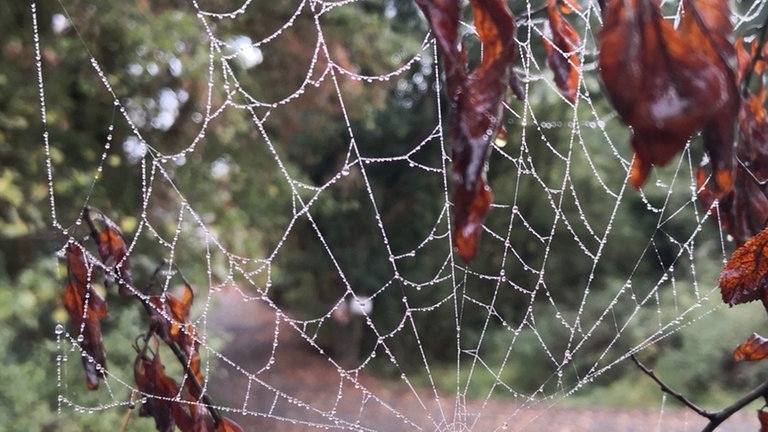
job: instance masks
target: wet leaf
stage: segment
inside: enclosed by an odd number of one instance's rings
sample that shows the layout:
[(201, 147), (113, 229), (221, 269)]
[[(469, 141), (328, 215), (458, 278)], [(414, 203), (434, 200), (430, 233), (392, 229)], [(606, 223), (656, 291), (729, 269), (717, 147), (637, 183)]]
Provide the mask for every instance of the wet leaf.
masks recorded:
[(82, 287), (86, 287), (91, 277), (89, 267), (86, 263), (85, 255), (81, 245), (75, 242), (71, 242), (66, 245), (65, 255), (67, 263), (68, 273), (70, 282)]
[(606, 4), (603, 27), (599, 34), (599, 63), (602, 78), (613, 106), (633, 132), (632, 144), (635, 155), (630, 171), (630, 183), (637, 189), (644, 183), (653, 165), (665, 165), (684, 147), (694, 132), (701, 130), (705, 148), (712, 163), (713, 177), (712, 190), (718, 197), (730, 191), (733, 185), (733, 145), (734, 123), (738, 108), (738, 94), (735, 81), (736, 52), (731, 42), (732, 26), (729, 20), (730, 12), (727, 0), (683, 0), (683, 14), (678, 30), (664, 18), (658, 4), (649, 0), (608, 0)]
[(459, 2), (450, 0), (417, 0), (418, 5), (426, 17), (437, 41), (446, 76), (446, 88), (451, 107), (450, 141), (452, 146), (452, 181), (454, 189), (454, 210), (456, 215), (455, 240), (459, 255), (467, 262), (475, 256), (483, 221), (491, 203), (491, 192), (484, 179), (487, 157), (491, 143), (501, 123), (503, 99), (509, 84), (518, 82), (512, 71), (512, 62), (515, 56), (514, 43), (515, 25), (513, 17), (504, 0), (471, 0), (475, 27), (482, 46), (483, 57), (478, 67), (469, 74), (465, 59), (459, 48), (458, 32), (460, 9)]
[(455, 219), (457, 227), (455, 239), (455, 242), (460, 255), (465, 261), (469, 261), (477, 254), (479, 239), (479, 233), (482, 228), (482, 222), (492, 202), (492, 194), (489, 187), (485, 183), (482, 178), (476, 183), (475, 190), (471, 192), (463, 188), (457, 188), (454, 198), (455, 211), (456, 215)]
[(736, 361), (753, 361), (762, 360), (768, 358), (768, 339), (764, 338), (756, 333), (753, 333), (746, 342), (739, 345), (735, 350), (733, 356)]
[[(761, 78), (757, 80), (760, 85), (756, 93), (746, 90), (745, 96), (741, 101), (738, 117), (739, 131), (736, 147), (737, 156), (741, 163), (736, 169), (733, 190), (720, 198), (718, 207), (710, 212), (719, 223), (722, 230), (730, 235), (737, 245), (741, 245), (761, 231), (768, 221), (768, 198), (759, 183), (768, 176), (768, 122), (765, 109), (766, 90), (762, 85), (762, 77), (764, 70), (764, 62), (760, 58), (753, 64), (752, 59), (757, 53), (757, 44), (750, 45), (751, 53), (747, 53), (742, 42), (738, 41), (736, 45), (738, 56), (738, 84), (743, 87), (745, 78), (750, 72), (755, 76)], [(717, 196), (710, 183), (705, 182), (706, 176), (701, 168), (697, 174), (699, 186), (699, 200), (704, 208), (709, 209)]]
[(179, 402), (172, 400), (178, 397), (180, 393), (180, 388), (177, 382), (165, 374), (165, 370), (155, 342), (154, 355), (148, 355), (146, 350), (138, 352), (134, 365), (134, 377), (139, 391), (149, 396), (140, 408), (139, 415), (143, 417), (154, 417), (157, 431), (166, 432), (173, 431), (176, 425), (183, 429), (185, 427), (190, 428), (194, 423), (188, 412), (183, 408)]
[(99, 379), (104, 378), (104, 372), (107, 368), (107, 357), (101, 337), (101, 319), (107, 315), (106, 301), (95, 291), (86, 291), (74, 283), (70, 283), (66, 287), (62, 301), (67, 312), (74, 331), (78, 336), (78, 343), (86, 356), (81, 356), (85, 373), (86, 384), (89, 390), (96, 390), (99, 386)]
[(103, 263), (107, 268), (105, 286), (112, 282), (116, 281), (118, 285), (118, 292), (122, 295), (131, 295), (135, 290), (133, 287), (132, 275), (128, 258), (128, 249), (122, 233), (115, 223), (102, 214), (99, 214), (99, 219), (104, 227), (98, 231), (90, 213), (90, 209), (86, 207), (83, 212), (86, 220), (91, 230), (91, 235), (96, 242), (98, 249), (98, 253)]
[(552, 35), (551, 43), (546, 37), (542, 38), (547, 54), (547, 64), (554, 74), (555, 83), (569, 101), (574, 102), (577, 94), (579, 79), (580, 60), (576, 51), (580, 41), (578, 34), (568, 21), (564, 19), (561, 13), (571, 13), (571, 6), (561, 0), (547, 0), (547, 16)]
[[(175, 344), (187, 358), (189, 369), (198, 383), (202, 383), (204, 379), (200, 367), (199, 344), (195, 327), (192, 323), (189, 316), (194, 297), (192, 288), (185, 282), (181, 298), (169, 292), (158, 296), (151, 296), (149, 300), (152, 306), (151, 317), (153, 329), (166, 344)], [(201, 396), (200, 389), (187, 380), (184, 385), (195, 400)]]
[(107, 317), (107, 307), (106, 302), (100, 294), (92, 288), (89, 282), (88, 270), (82, 248), (78, 243), (70, 242), (66, 249), (66, 257), (69, 277), (69, 281), (62, 298), (62, 302), (71, 322), (74, 333), (78, 335), (78, 344), (86, 355), (81, 357), (86, 377), (86, 385), (91, 390), (98, 389), (99, 380), (105, 376), (106, 366), (106, 354), (102, 339), (101, 319)]
[(756, 300), (762, 300), (764, 305), (768, 308), (766, 301), (766, 290), (768, 286), (768, 229), (762, 231), (743, 245), (736, 249), (720, 274), (719, 285), (723, 301), (729, 305), (733, 305), (750, 302)]

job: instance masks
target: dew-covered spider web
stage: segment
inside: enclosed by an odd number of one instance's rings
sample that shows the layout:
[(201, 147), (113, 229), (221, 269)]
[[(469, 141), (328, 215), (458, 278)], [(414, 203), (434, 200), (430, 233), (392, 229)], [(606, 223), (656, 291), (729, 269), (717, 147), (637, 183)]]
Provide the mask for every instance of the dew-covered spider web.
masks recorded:
[[(585, 2), (565, 16), (580, 36), (578, 93), (573, 103), (562, 96), (546, 63), (542, 39), (552, 35), (540, 1), (509, 1), (517, 22), (515, 70), (522, 84), (523, 101), (509, 93), (503, 108), (503, 128), (491, 147), (486, 174), (495, 199), (482, 230), (478, 255), (468, 264), (454, 250), (449, 116), (435, 40), (415, 3), (403, 1), (331, 1), (241, 2), (194, 0), (187, 2), (134, 2), (118, 8), (59, 0), (55, 8), (32, 6), (43, 136), (39, 144), (46, 154), (51, 224), (67, 244), (76, 242), (95, 257), (81, 210), (86, 206), (100, 210), (123, 230), (137, 288), (144, 289), (158, 264), (166, 262), (152, 289), (173, 292), (182, 271), (196, 293), (191, 318), (197, 330), (205, 388), (217, 409), (249, 430), (595, 430), (563, 410), (582, 398), (621, 394), (628, 409), (634, 385), (648, 387), (654, 414), (636, 427), (661, 428), (670, 419), (695, 429), (702, 419), (674, 411), (667, 398), (628, 359), (635, 354), (661, 368), (674, 351), (708, 343), (694, 336), (723, 327), (727, 311), (717, 288), (717, 276), (734, 245), (696, 200), (696, 170), (704, 158), (699, 136), (666, 167), (654, 169), (641, 191), (628, 187), (627, 174), (631, 161), (630, 133), (608, 103), (598, 78), (596, 40), (601, 21), (598, 2)], [(82, 335), (64, 318), (56, 329), (56, 369), (60, 412), (97, 416), (113, 411), (134, 414), (127, 430), (149, 430), (152, 423), (139, 423), (135, 407), (154, 396), (137, 391), (129, 340), (121, 342), (109, 334), (133, 325), (136, 336), (146, 329), (147, 316), (99, 279), (96, 258), (92, 284), (106, 295), (110, 314), (102, 324), (109, 367), (98, 389), (89, 393), (82, 382)], [(76, 112), (106, 121), (84, 121), (99, 145), (84, 149), (64, 134), (81, 120), (53, 117), (60, 95), (48, 91), (54, 80), (68, 79), (51, 51), (64, 43), (88, 83)], [(738, 34), (767, 14), (763, 1), (735, 3), (733, 19)], [(470, 65), (481, 57), (470, 11), (464, 10), (461, 29)], [(137, 21), (131, 32), (110, 31), (122, 14)], [(674, 23), (681, 9), (672, 1), (662, 4)], [(729, 353), (715, 352), (689, 362), (700, 363)], [(98, 38), (115, 38), (113, 49)]]

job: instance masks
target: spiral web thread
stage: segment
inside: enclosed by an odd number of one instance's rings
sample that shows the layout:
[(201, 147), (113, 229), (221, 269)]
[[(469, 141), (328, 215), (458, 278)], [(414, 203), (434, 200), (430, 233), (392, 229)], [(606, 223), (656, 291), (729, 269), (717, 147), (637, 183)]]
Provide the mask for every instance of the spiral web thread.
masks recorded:
[[(525, 430), (559, 403), (582, 390), (630, 356), (697, 322), (705, 322), (720, 306), (714, 271), (698, 269), (700, 236), (707, 231), (717, 247), (706, 252), (725, 259), (727, 239), (719, 237), (707, 213), (697, 208), (695, 173), (700, 158), (689, 148), (669, 167), (652, 175), (642, 192), (627, 189), (625, 178), (632, 157), (625, 138), (611, 138), (623, 125), (602, 98), (597, 78), (595, 36), (600, 20), (596, 5), (585, 6), (568, 16), (580, 34), (581, 79), (575, 104), (560, 96), (542, 59), (540, 38), (551, 35), (541, 14), (518, 20), (518, 72), (527, 98), (504, 103), (505, 126), (510, 133), (497, 139), (491, 150), (489, 173), (504, 171), (512, 182), (505, 185), (492, 182), (496, 199), (482, 236), (483, 250), (492, 251), (495, 269), (462, 263), (451, 245), (450, 154), (444, 131), (448, 120), (438, 113), (432, 130), (404, 154), (368, 155), (346, 105), (350, 86), (396, 86), (413, 67), (423, 71), (416, 85), (433, 86), (441, 93), (435, 39), (425, 32), (418, 52), (400, 60), (398, 68), (373, 76), (362, 75), (337, 56), (327, 38), (323, 17), (336, 10), (355, 7), (363, 1), (326, 2), (306, 0), (297, 3), (294, 13), (273, 34), (238, 45), (219, 32), (218, 22), (242, 19), (253, 5), (249, 0), (228, 13), (210, 12), (198, 1), (191, 4), (209, 45), (207, 102), (199, 117), (199, 133), (178, 151), (164, 154), (142, 135), (143, 127), (130, 112), (130, 95), (117, 94), (102, 66), (104, 59), (91, 57), (90, 68), (114, 102), (114, 122), (104, 126), (108, 137), (91, 181), (97, 189), (109, 154), (121, 151), (112, 141), (112, 132), (119, 123), (133, 131), (122, 144), (123, 153), (139, 152), (134, 167), (141, 172), (141, 203), (134, 232), (129, 234), (129, 257), (138, 242), (155, 242), (170, 262), (184, 267), (177, 257), (183, 244), (196, 243), (208, 272), (208, 281), (197, 281), (196, 323), (209, 388), (231, 385), (237, 403), (217, 398), (223, 414), (296, 428), (355, 430)], [(273, 249), (260, 256), (240, 256), (230, 251), (184, 191), (192, 187), (177, 180), (186, 160), (204, 147), (209, 127), (227, 111), (240, 110), (250, 118), (255, 144), (267, 149), (289, 191), (292, 203)], [(398, 325), (383, 329), (364, 311), (361, 327), (377, 341), (354, 366), (341, 366), (320, 344), (319, 335), (356, 296), (360, 289), (347, 274), (349, 264), (337, 258), (337, 247), (314, 219), (318, 202), (354, 177), (367, 194), (369, 215), (379, 231), (366, 240), (386, 251), (391, 275), (369, 293), (374, 305), (386, 298), (401, 302), (403, 313)], [(330, 86), (349, 144), (337, 173), (321, 184), (310, 184), (291, 170), (266, 123), (274, 113), (288, 110), (313, 88)], [(289, 244), (297, 224), (309, 224), (342, 286), (343, 294), (319, 316), (301, 320), (269, 298), (273, 267)], [(317, 42), (301, 85), (278, 101), (263, 100), (240, 85), (233, 63), (254, 61), (271, 42), (290, 33), (299, 18), (312, 21)], [(386, 206), (369, 177), (371, 170), (403, 165), (443, 186), (429, 196), (442, 204), (431, 225), (410, 248), (396, 248), (388, 240), (398, 227), (384, 224)], [(234, 299), (235, 308), (257, 304), (273, 318), (267, 337), (271, 344), (257, 367), (238, 364), (210, 341), (224, 336), (213, 317), (217, 308)], [(128, 371), (107, 371), (99, 405), (83, 405), (78, 391), (62, 384), (62, 374), (78, 372), (80, 351), (77, 330), (57, 327), (59, 408), (91, 413), (131, 405), (137, 391)], [(320, 390), (320, 398), (306, 396), (306, 390), (282, 386), (271, 374), (281, 360), (286, 336), (319, 354), (335, 385)], [(398, 337), (413, 338), (420, 347), (431, 335), (419, 322), (451, 315), (456, 334), (451, 356), (456, 359), (450, 392), (438, 381), (446, 375), (423, 349), (408, 354), (420, 367), (417, 373), (400, 366), (407, 360), (389, 346)], [(655, 219), (655, 226), (636, 226), (645, 243), (625, 245), (631, 261), (620, 281), (600, 279), (606, 254), (617, 227), (617, 215), (624, 206), (634, 206), (638, 218)], [(81, 221), (61, 221), (58, 210), (65, 204), (56, 200), (56, 166), (50, 152), (55, 143), (47, 130), (46, 105), (57, 101), (45, 98), (46, 71), (40, 55), (39, 18), (33, 6), (38, 78), (53, 228), (70, 237)], [(507, 377), (527, 367), (520, 363), (521, 340), (532, 341), (551, 373), (531, 389), (519, 390)], [(576, 251), (569, 261), (588, 272), (567, 289), (571, 296), (566, 307), (550, 258), (563, 243)], [(416, 280), (401, 272), (402, 263), (419, 263), (426, 250), (443, 250), (442, 262), (428, 261), (430, 280)], [(386, 386), (373, 386), (368, 371), (374, 361), (385, 361), (402, 374)], [(463, 316), (469, 309), (486, 311), (476, 337), (465, 337)], [(634, 287), (635, 271), (649, 261), (657, 271), (654, 286)], [(177, 223), (174, 237), (163, 238), (154, 215), (157, 205)], [(526, 307), (516, 317), (499, 311), (511, 291)], [(734, 16), (737, 28), (763, 13), (765, 2), (755, 2), (744, 16)], [(418, 295), (425, 290), (443, 293), (440, 301), (424, 304)], [(532, 209), (522, 189), (544, 198)], [(438, 163), (431, 165), (419, 162), (418, 152), (430, 153)], [(662, 258), (658, 244), (676, 250), (674, 256)], [(212, 171), (228, 168), (219, 159), (210, 161)], [(389, 20), (399, 19), (391, 4), (384, 9)], [(76, 206), (95, 205), (89, 192)], [(534, 7), (529, 2), (515, 11), (532, 14)], [(539, 110), (543, 99), (560, 110)], [(603, 203), (600, 216), (590, 211), (595, 202)], [(620, 181), (606, 175), (605, 170), (620, 171)], [(214, 263), (223, 263), (226, 273), (214, 272)], [(224, 103), (215, 103), (214, 94), (224, 95)]]

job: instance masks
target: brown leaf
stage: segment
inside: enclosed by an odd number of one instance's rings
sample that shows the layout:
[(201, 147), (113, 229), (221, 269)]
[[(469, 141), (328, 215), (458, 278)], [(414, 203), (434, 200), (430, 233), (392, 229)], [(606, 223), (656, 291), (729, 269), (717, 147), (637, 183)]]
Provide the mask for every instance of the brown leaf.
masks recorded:
[(760, 423), (761, 429), (760, 427), (760, 432), (768, 432), (768, 411), (763, 410), (765, 409), (761, 409), (759, 410), (758, 411), (758, 419)]
[(768, 358), (768, 339), (764, 338), (756, 333), (753, 333), (746, 342), (742, 343), (734, 350), (733, 358), (737, 361), (753, 361), (762, 360)]
[(482, 222), (492, 202), (492, 193), (482, 177), (479, 182), (476, 183), (475, 190), (470, 192), (463, 188), (457, 188), (454, 198), (455, 211), (456, 215), (455, 219), (457, 227), (455, 241), (458, 252), (462, 259), (468, 262), (476, 255), (478, 248), (478, 241), (479, 233), (482, 228)]
[(69, 280), (62, 298), (62, 302), (67, 312), (74, 330), (78, 335), (78, 343), (86, 355), (81, 357), (86, 376), (87, 387), (91, 390), (98, 389), (99, 379), (105, 377), (106, 365), (106, 354), (102, 339), (100, 321), (107, 316), (107, 305), (103, 297), (91, 287), (89, 272), (82, 246), (74, 242), (70, 242), (66, 248), (66, 258), (68, 270)]
[[(738, 119), (740, 131), (736, 146), (738, 158), (743, 165), (737, 166), (733, 190), (720, 198), (718, 210), (710, 212), (718, 221), (722, 230), (728, 233), (737, 245), (741, 245), (761, 231), (768, 220), (768, 200), (758, 179), (764, 179), (768, 173), (768, 124), (765, 107), (766, 91), (760, 78), (757, 94), (749, 91), (741, 101)], [(738, 57), (738, 82), (741, 86), (749, 72), (761, 78), (764, 71), (763, 62), (760, 58), (753, 64), (752, 59), (757, 53), (757, 44), (751, 44), (751, 54), (744, 49), (742, 41), (737, 41), (736, 50)], [(703, 176), (700, 169), (699, 178), (699, 186), (706, 185), (699, 193), (699, 201), (705, 208), (709, 208), (716, 197), (715, 191), (701, 180)]]
[(216, 432), (241, 432), (243, 431), (242, 427), (232, 420), (226, 417), (223, 417), (216, 430)]
[(171, 378), (167, 376), (155, 343), (155, 354), (150, 358), (145, 351), (138, 352), (134, 365), (134, 377), (139, 391), (149, 396), (140, 408), (139, 415), (143, 417), (154, 417), (156, 429), (162, 432), (172, 432), (176, 425), (190, 427), (193, 423), (192, 418), (180, 403), (171, 399), (177, 398), (180, 393), (179, 385)]
[(613, 106), (633, 131), (632, 147), (636, 153), (630, 171), (630, 182), (636, 189), (643, 185), (653, 165), (665, 165), (684, 147), (693, 133), (702, 129), (704, 144), (713, 166), (713, 190), (718, 197), (731, 190), (733, 181), (733, 125), (738, 109), (738, 96), (733, 68), (736, 62), (736, 54), (730, 40), (733, 28), (729, 20), (730, 13), (727, 0), (683, 0), (683, 14), (679, 30), (665, 19), (658, 5), (648, 0), (610, 0), (606, 3), (604, 25), (599, 34), (599, 64), (602, 78)]
[(103, 225), (103, 229), (98, 230), (90, 214), (90, 210), (87, 206), (83, 211), (84, 217), (91, 230), (91, 234), (97, 245), (99, 255), (103, 263), (107, 268), (105, 285), (109, 286), (109, 282), (116, 281), (118, 285), (118, 292), (122, 295), (131, 295), (135, 290), (133, 287), (132, 274), (129, 263), (127, 246), (121, 231), (115, 223), (101, 213), (99, 219)]
[(81, 245), (75, 242), (71, 242), (67, 244), (65, 253), (70, 283), (74, 283), (79, 287), (86, 287), (90, 279), (89, 269), (86, 263), (86, 259)]
[(63, 296), (63, 304), (68, 313), (73, 327), (78, 334), (78, 343), (86, 356), (81, 357), (86, 376), (86, 382), (88, 389), (93, 390), (98, 389), (99, 379), (105, 377), (106, 365), (106, 355), (102, 339), (100, 319), (106, 316), (106, 304), (102, 297), (94, 290), (88, 290), (87, 301), (86, 295), (80, 287), (73, 283), (68, 283)]
[(490, 206), (491, 193), (483, 178), (490, 144), (501, 123), (502, 103), (508, 84), (517, 82), (511, 71), (515, 54), (514, 45), (515, 22), (504, 0), (471, 0), (475, 26), (482, 45), (483, 57), (479, 66), (470, 75), (464, 57), (458, 47), (459, 2), (448, 0), (417, 0), (418, 5), (426, 17), (436, 38), (446, 77), (446, 87), (451, 106), (450, 139), (453, 157), (452, 178), (454, 189), (454, 210), (456, 214), (455, 241), (460, 257), (469, 262), (475, 255), (484, 216)]
[[(580, 65), (580, 60), (576, 51), (579, 44), (579, 36), (569, 22), (562, 17), (561, 13), (568, 13), (572, 10), (569, 5), (559, 0), (547, 0), (547, 15), (552, 34), (552, 43), (546, 37), (542, 39), (547, 53), (547, 64), (553, 72), (556, 84), (570, 102), (574, 102), (577, 94), (579, 77), (578, 69)], [(559, 9), (557, 3), (562, 4)]]
[(731, 305), (745, 303), (760, 299), (768, 307), (766, 300), (766, 288), (768, 288), (768, 234), (768, 229), (762, 231), (743, 245), (736, 249), (720, 274), (719, 285), (723, 301)]
[[(757, 50), (757, 41), (753, 41), (750, 45), (750, 53), (745, 49), (743, 39), (739, 38), (736, 43), (735, 46), (737, 61), (737, 83), (742, 83), (745, 78), (755, 66), (752, 62)], [(757, 73), (761, 75), (761, 72)]]
[[(200, 367), (199, 343), (197, 339), (196, 327), (192, 323), (189, 316), (194, 297), (192, 288), (186, 282), (183, 286), (183, 292), (180, 298), (171, 293), (157, 296), (150, 296), (149, 300), (152, 306), (151, 317), (153, 328), (163, 341), (169, 344), (176, 344), (186, 356), (189, 362), (188, 366), (198, 383), (203, 383), (204, 379)], [(184, 387), (194, 400), (198, 399), (201, 395), (199, 388), (187, 380)]]

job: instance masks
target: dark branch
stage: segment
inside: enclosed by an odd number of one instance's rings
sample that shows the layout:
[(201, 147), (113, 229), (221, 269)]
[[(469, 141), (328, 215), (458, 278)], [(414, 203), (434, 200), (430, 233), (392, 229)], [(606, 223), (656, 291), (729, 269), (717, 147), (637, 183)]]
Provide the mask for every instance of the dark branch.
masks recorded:
[(703, 417), (707, 418), (709, 422), (702, 430), (702, 432), (709, 432), (713, 431), (733, 414), (739, 411), (752, 402), (761, 398), (768, 398), (768, 381), (766, 381), (746, 394), (730, 405), (717, 412), (711, 412), (704, 410), (693, 403), (684, 396), (670, 387), (655, 375), (655, 373), (644, 365), (632, 354), (631, 359), (641, 370), (658, 384), (662, 391), (672, 396), (692, 410)]
[(684, 396), (670, 387), (659, 378), (658, 378), (654, 372), (643, 364), (633, 355), (629, 356), (635, 364), (647, 375), (659, 385), (662, 391), (670, 395), (698, 414), (710, 420), (711, 421), (716, 415), (715, 413), (711, 413), (699, 407), (689, 400)]
[(768, 396), (768, 381), (766, 381), (739, 399), (729, 406), (714, 414), (714, 418), (710, 419), (710, 423), (701, 432), (710, 432), (714, 430), (729, 417), (743, 408), (750, 403), (762, 397)]

